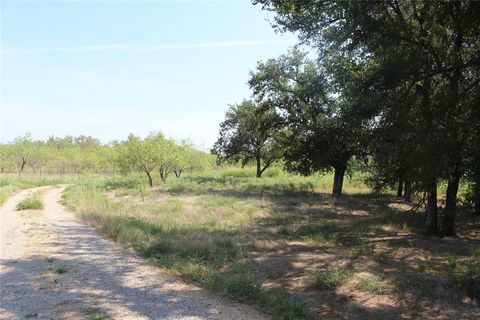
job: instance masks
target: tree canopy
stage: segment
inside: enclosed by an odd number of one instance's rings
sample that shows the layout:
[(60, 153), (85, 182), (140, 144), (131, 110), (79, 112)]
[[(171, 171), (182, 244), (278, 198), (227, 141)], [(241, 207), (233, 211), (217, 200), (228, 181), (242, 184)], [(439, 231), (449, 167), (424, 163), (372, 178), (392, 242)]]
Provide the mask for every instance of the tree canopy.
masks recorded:
[(281, 157), (281, 152), (280, 141), (284, 133), (282, 119), (273, 108), (270, 107), (268, 102), (264, 102), (257, 104), (251, 100), (246, 100), (237, 105), (232, 105), (227, 112), (224, 120), (220, 125), (220, 135), (212, 150), (218, 157), (219, 161), (241, 162), (242, 166), (253, 162), (256, 166), (256, 176), (261, 177), (262, 173), (276, 161)]

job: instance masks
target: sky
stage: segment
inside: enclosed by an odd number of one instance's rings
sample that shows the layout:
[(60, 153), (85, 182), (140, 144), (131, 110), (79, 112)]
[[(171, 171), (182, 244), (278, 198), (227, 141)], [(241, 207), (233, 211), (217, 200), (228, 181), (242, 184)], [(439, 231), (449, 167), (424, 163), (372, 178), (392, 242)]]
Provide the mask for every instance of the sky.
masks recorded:
[(166, 136), (178, 139), (190, 139), (201, 149), (208, 150), (217, 138), (219, 126), (229, 105), (250, 97), (251, 93), (246, 82), (257, 61), (276, 57), (284, 53), (297, 42), (294, 34), (278, 34), (271, 26), (274, 14), (263, 11), (248, 0), (226, 1), (71, 1), (12, 1), (0, 0), (0, 141), (6, 143), (27, 132), (35, 139), (45, 139), (52, 135), (58, 136), (86, 134), (94, 136), (105, 142), (125, 139), (130, 132), (144, 137), (154, 131), (162, 131)]

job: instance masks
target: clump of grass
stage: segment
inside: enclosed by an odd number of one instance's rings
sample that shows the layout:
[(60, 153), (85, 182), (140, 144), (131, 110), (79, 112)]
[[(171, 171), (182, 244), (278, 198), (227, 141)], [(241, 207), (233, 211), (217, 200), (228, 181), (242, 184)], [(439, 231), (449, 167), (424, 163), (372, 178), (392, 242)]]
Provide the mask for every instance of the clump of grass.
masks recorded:
[(311, 276), (313, 281), (314, 287), (318, 289), (325, 290), (332, 290), (345, 284), (350, 281), (352, 277), (352, 273), (347, 270), (339, 268), (335, 268), (333, 269), (313, 271)]
[(248, 273), (248, 269), (244, 268), (242, 271), (231, 274), (225, 275), (217, 279), (216, 285), (218, 286), (221, 293), (226, 296), (242, 302), (246, 302), (256, 304), (267, 313), (272, 315), (276, 318), (285, 320), (304, 319), (309, 317), (310, 313), (307, 303), (301, 298), (276, 289), (269, 290), (262, 288), (262, 284), (260, 280)]
[(86, 320), (107, 320), (111, 319), (106, 313), (98, 309), (94, 308), (89, 308), (84, 311), (84, 314), (86, 318)]
[(285, 293), (279, 290), (269, 290), (263, 295), (260, 300), (261, 305), (266, 312), (274, 316), (279, 319), (288, 320), (303, 319), (307, 319), (311, 317), (310, 311), (306, 302), (300, 297)]
[(111, 179), (106, 179), (103, 185), (104, 188), (108, 190), (113, 189), (138, 189), (140, 182), (136, 179), (128, 177), (117, 177), (119, 178)]
[(236, 273), (224, 279), (221, 284), (221, 289), (223, 294), (232, 298), (234, 298), (240, 301), (245, 300), (248, 302), (252, 302), (257, 300), (261, 294), (261, 283), (255, 278), (243, 272), (239, 273)]
[(424, 263), (420, 262), (419, 264), (418, 262), (418, 270), (423, 273), (428, 273), (431, 269), (432, 271), (432, 269), (429, 263)]
[(360, 278), (354, 287), (361, 291), (373, 293), (378, 294), (383, 294), (391, 291), (393, 287), (388, 282), (381, 279), (377, 276), (368, 274), (360, 277)]
[(304, 225), (298, 228), (293, 234), (292, 238), (295, 239), (312, 242), (335, 242), (336, 238), (337, 226), (331, 222), (327, 224), (322, 224), (318, 225), (314, 224), (310, 224)]
[(480, 263), (480, 247), (479, 247), (472, 249), (472, 254), (471, 254), (474, 259), (477, 263)]
[(26, 198), (17, 204), (16, 209), (19, 210), (38, 210), (43, 209), (43, 204), (38, 197), (36, 194)]
[(456, 256), (452, 254), (448, 254), (446, 258), (447, 260), (447, 264), (450, 270), (450, 271), (454, 272), (457, 269), (458, 265), (458, 260), (457, 256)]
[(287, 225), (292, 224), (303, 221), (304, 219), (303, 217), (295, 215), (285, 214), (280, 214), (276, 212), (274, 212), (269, 216), (265, 218), (264, 219), (265, 223), (272, 225)]
[(60, 268), (55, 269), (54, 273), (59, 274), (59, 275), (64, 274), (68, 272), (68, 269), (67, 269), (63, 267), (58, 267)]

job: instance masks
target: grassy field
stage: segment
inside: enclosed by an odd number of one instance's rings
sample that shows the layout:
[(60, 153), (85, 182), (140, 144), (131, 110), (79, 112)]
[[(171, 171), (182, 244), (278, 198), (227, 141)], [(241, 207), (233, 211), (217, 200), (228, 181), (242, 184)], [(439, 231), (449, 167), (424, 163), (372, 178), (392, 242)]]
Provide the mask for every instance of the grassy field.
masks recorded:
[(351, 319), (419, 318), (428, 319), (476, 318), (480, 311), (478, 304), (480, 297), (480, 246), (479, 221), (460, 211), (459, 239), (427, 239), (420, 234), (424, 213), (412, 211), (412, 205), (387, 194), (371, 194), (360, 175), (346, 180), (345, 197), (333, 198), (329, 195), (332, 177), (328, 175), (308, 177), (290, 176), (275, 168), (262, 179), (254, 179), (252, 170), (233, 169), (186, 175), (179, 179), (174, 177), (152, 189), (146, 187), (146, 181), (142, 175), (107, 179), (86, 179), (69, 187), (64, 195), (64, 203), (74, 209), (85, 222), (95, 227), (106, 236), (138, 252), (160, 266), (223, 296), (253, 305), (278, 319), (320, 318), (325, 319)]

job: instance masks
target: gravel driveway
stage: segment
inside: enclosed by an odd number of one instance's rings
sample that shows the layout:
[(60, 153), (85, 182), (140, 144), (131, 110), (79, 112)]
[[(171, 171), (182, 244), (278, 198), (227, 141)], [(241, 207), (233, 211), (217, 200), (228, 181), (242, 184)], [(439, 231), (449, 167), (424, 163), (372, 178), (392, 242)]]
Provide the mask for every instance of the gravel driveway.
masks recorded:
[[(116, 244), (97, 235), (93, 229), (84, 225), (59, 203), (63, 187), (42, 187), (20, 192), (7, 200), (0, 209), (0, 319), (182, 319), (266, 319), (249, 307), (224, 301), (192, 285), (188, 284), (150, 264), (144, 259), (124, 250)], [(18, 202), (33, 192), (41, 193), (45, 209), (40, 211), (16, 211), (15, 207)]]

